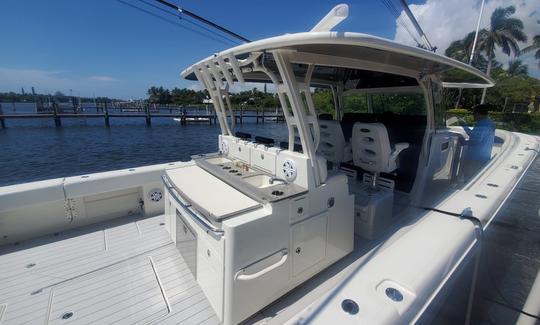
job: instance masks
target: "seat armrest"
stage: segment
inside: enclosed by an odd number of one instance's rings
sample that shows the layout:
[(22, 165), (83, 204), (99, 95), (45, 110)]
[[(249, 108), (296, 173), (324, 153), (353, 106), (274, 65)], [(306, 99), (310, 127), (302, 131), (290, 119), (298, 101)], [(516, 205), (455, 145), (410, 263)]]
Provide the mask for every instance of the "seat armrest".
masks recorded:
[(352, 161), (353, 157), (352, 156), (352, 146), (350, 143), (346, 143), (345, 147), (344, 148), (343, 157), (342, 162), (348, 162)]
[(394, 145), (394, 149), (390, 157), (391, 160), (395, 161), (400, 153), (404, 150), (408, 148), (409, 148), (409, 143), (404, 143), (404, 142), (402, 143), (397, 143)]

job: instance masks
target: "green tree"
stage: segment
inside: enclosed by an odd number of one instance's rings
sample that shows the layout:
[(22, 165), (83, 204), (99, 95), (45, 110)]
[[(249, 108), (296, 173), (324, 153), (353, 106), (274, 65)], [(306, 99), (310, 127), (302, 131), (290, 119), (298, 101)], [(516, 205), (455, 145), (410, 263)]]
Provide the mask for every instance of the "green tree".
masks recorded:
[(149, 102), (153, 103), (162, 104), (167, 104), (171, 103), (171, 96), (169, 90), (162, 87), (156, 87), (154, 86), (149, 89), (148, 89), (147, 93), (149, 97)]
[[(528, 39), (523, 31), (523, 22), (519, 19), (511, 17), (515, 12), (515, 6), (509, 6), (505, 8), (501, 7), (496, 8), (491, 17), (490, 27), (489, 30), (482, 29), (479, 34), (480, 43), (479, 48), (486, 54), (488, 61), (486, 72), (488, 76), (491, 76), (492, 62), (495, 58), (495, 52), (496, 48), (500, 48), (506, 55), (510, 55), (513, 53), (517, 57), (520, 53), (518, 42), (524, 42)], [(485, 97), (487, 88), (484, 88), (481, 101), (483, 104)]]
[[(533, 41), (532, 44), (523, 49), (522, 52), (527, 53), (532, 52), (536, 50), (535, 55), (534, 55), (537, 60), (539, 60), (538, 65), (540, 68), (540, 34), (538, 34), (533, 37)], [(538, 22), (540, 25), (540, 20)]]
[(466, 63), (468, 62), (472, 51), (473, 41), (474, 43), (475, 31), (468, 33), (463, 39), (453, 41), (445, 51), (445, 55), (456, 60)]
[(317, 113), (334, 113), (334, 103), (332, 93), (329, 89), (316, 88), (312, 96), (313, 102)]
[[(453, 41), (445, 51), (445, 55), (449, 57), (467, 64), (469, 63), (475, 36), (476, 32), (472, 31), (466, 35), (463, 39), (459, 40)], [(485, 70), (489, 61), (477, 50), (473, 59), (471, 65), (481, 70)], [(457, 100), (455, 101), (454, 108), (459, 107), (462, 97), (463, 93), (463, 89), (460, 87), (457, 91)], [(467, 76), (459, 70), (455, 70), (450, 72), (457, 76), (455, 77), (462, 78)], [(501, 65), (493, 59), (491, 64), (498, 67)]]
[(507, 69), (506, 70), (507, 75), (510, 76), (514, 77), (519, 76), (527, 76), (528, 74), (528, 69), (527, 65), (522, 62), (521, 60), (517, 59), (513, 60), (511, 60)]

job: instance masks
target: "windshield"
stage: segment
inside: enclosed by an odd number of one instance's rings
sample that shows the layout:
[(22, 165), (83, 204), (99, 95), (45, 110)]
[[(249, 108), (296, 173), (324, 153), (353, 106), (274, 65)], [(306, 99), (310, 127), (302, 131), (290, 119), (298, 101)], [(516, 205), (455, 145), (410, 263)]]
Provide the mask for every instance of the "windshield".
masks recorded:
[[(425, 100), (422, 94), (414, 93), (392, 93), (370, 94), (362, 94), (355, 93), (344, 96), (344, 112), (372, 113), (377, 114), (388, 112), (400, 115), (426, 115), (426, 107)], [(369, 108), (369, 102), (371, 99), (371, 112)]]

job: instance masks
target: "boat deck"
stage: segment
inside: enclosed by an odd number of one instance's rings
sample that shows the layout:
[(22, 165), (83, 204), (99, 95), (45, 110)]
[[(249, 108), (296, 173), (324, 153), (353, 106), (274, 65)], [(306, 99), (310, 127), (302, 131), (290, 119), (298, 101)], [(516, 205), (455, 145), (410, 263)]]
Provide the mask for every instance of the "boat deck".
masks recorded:
[(0, 324), (31, 324), (128, 323), (132, 324), (147, 323), (218, 324), (219, 320), (165, 229), (162, 216), (143, 219), (136, 215), (63, 232), (14, 245), (0, 247)]

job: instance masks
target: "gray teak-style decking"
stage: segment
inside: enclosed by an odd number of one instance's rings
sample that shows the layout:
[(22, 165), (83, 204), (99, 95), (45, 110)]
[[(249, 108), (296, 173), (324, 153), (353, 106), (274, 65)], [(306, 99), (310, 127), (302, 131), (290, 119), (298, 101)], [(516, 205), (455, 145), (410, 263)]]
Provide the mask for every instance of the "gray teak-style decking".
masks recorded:
[(204, 294), (201, 290), (163, 225), (163, 216), (149, 218), (127, 217), (32, 240), (15, 245), (0, 248), (0, 324), (86, 324), (90, 323), (109, 324), (115, 323), (124, 324), (172, 323), (193, 324), (219, 324), (218, 319)]

